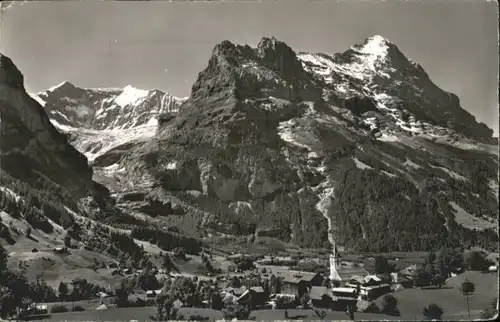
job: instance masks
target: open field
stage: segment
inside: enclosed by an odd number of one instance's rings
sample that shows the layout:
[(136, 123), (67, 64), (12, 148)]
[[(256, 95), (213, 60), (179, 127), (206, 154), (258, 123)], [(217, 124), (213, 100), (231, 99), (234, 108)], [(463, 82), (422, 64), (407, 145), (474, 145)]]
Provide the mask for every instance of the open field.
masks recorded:
[[(55, 254), (54, 248), (64, 246), (63, 239), (64, 235), (61, 227), (54, 225), (55, 230), (52, 234), (48, 234), (34, 228), (29, 239), (24, 234), (28, 226), (26, 222), (21, 219), (13, 218), (2, 211), (0, 214), (4, 222), (12, 222), (12, 225), (23, 234), (13, 235), (15, 242), (13, 245), (7, 244), (3, 244), (9, 255), (9, 268), (16, 269), (21, 261), (27, 264), (25, 275), (29, 281), (35, 281), (38, 276), (45, 280), (47, 284), (56, 289), (61, 281), (67, 283), (77, 277), (82, 278), (105, 287), (119, 282), (121, 276), (111, 276), (111, 269), (98, 269), (95, 271), (89, 268), (94, 263), (94, 259), (107, 263), (116, 261), (110, 257), (94, 252), (79, 248), (75, 249), (69, 249), (69, 254)], [(38, 252), (32, 252), (34, 248)]]
[[(152, 320), (148, 317), (155, 314), (155, 307), (146, 307), (144, 308), (116, 308), (99, 311), (77, 312), (54, 314), (44, 321), (119, 321), (136, 320), (141, 321)], [(197, 315), (206, 316), (212, 319), (223, 319), (222, 312), (208, 309), (181, 308), (180, 312), (186, 320), (190, 315)], [(250, 314), (257, 320), (285, 320), (285, 310), (256, 310)], [(295, 318), (301, 320), (318, 320), (318, 318), (312, 310), (288, 309), (289, 318)], [(356, 319), (369, 320), (397, 320), (401, 317), (394, 317), (380, 314), (364, 313), (356, 313)], [(339, 311), (326, 311), (327, 313), (325, 320), (345, 320), (347, 317), (345, 312)]]
[[(422, 289), (417, 288), (411, 289), (406, 289), (402, 291), (393, 293), (394, 297), (398, 300), (398, 306), (402, 316), (407, 317), (412, 319), (421, 317), (423, 308), (431, 303), (435, 303), (443, 309), (444, 313), (444, 318), (455, 319), (467, 317), (467, 307), (466, 300), (459, 290), (460, 285), (466, 278), (474, 284), (476, 289), (475, 294), (469, 297), (469, 301), (471, 313), (471, 318), (477, 318), (481, 310), (487, 308), (498, 294), (498, 274), (484, 274), (480, 272), (468, 271), (463, 274), (450, 278), (441, 289), (430, 288)], [(378, 298), (376, 302), (381, 307), (382, 298)]]

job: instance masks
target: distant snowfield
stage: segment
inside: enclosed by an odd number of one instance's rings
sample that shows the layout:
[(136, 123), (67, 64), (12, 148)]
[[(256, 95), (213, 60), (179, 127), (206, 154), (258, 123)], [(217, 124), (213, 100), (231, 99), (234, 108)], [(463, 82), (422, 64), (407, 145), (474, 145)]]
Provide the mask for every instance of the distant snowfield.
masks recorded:
[[(72, 144), (78, 150), (87, 157), (88, 161), (93, 161), (94, 159), (112, 149), (128, 142), (151, 139), (155, 135), (157, 127), (157, 119), (152, 119), (146, 124), (128, 129), (102, 130), (97, 130), (81, 129), (63, 125), (52, 119), (51, 120), (52, 124), (58, 129), (65, 133), (73, 133), (77, 135), (76, 139)], [(98, 148), (93, 148), (92, 146), (96, 146)]]
[(476, 217), (469, 213), (454, 202), (450, 201), (449, 203), (452, 207), (455, 213), (455, 222), (467, 228), (471, 229), (473, 228), (483, 230), (489, 228), (496, 228), (498, 223), (493, 223), (488, 221), (481, 218)]

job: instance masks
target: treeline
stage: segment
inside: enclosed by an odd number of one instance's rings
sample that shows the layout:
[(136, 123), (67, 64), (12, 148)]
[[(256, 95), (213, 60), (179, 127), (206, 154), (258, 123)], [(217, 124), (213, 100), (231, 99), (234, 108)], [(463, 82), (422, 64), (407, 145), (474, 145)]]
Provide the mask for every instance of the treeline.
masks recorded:
[(436, 249), (456, 242), (448, 232), (445, 226), (445, 218), (439, 214), (438, 203), (432, 194), (427, 191), (418, 191), (413, 184), (403, 179), (390, 178), (372, 171), (359, 171), (353, 170), (346, 172), (337, 189), (335, 201), (333, 221), (336, 228), (335, 234), (340, 242), (358, 251), (378, 252), (426, 250)]
[(108, 227), (99, 225), (95, 225), (91, 227), (87, 227), (90, 236), (86, 241), (86, 246), (96, 252), (101, 253), (106, 253), (119, 260), (123, 267), (141, 267), (143, 263), (146, 259), (146, 255), (142, 247), (136, 244), (134, 240), (128, 235), (113, 231)]
[(132, 229), (131, 236), (132, 238), (136, 238), (140, 240), (147, 241), (151, 243), (156, 245), (162, 249), (168, 251), (172, 250), (178, 247), (181, 247), (185, 249), (186, 253), (195, 255), (200, 253), (202, 249), (202, 243), (198, 239), (176, 233), (148, 227), (136, 227)]
[(0, 191), (0, 208), (16, 218), (23, 215), (30, 224), (34, 227), (49, 233), (54, 229), (47, 219), (49, 219), (65, 228), (72, 227), (74, 220), (71, 215), (65, 208), (65, 206), (70, 208), (77, 209), (76, 204), (71, 196), (55, 184), (41, 178), (36, 181), (32, 186), (11, 177), (4, 172), (0, 177), (0, 184), (21, 197), (21, 200), (16, 201), (7, 191)]

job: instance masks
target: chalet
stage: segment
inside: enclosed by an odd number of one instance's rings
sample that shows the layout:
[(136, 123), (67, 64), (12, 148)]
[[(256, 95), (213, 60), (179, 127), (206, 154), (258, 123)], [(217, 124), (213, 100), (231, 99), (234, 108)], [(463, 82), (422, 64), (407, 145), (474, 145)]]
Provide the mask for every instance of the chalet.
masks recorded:
[(36, 304), (35, 307), (35, 314), (48, 314), (48, 306), (45, 304)]
[(235, 262), (238, 262), (244, 259), (245, 257), (245, 255), (240, 253), (236, 253), (238, 254), (233, 254), (226, 257), (227, 260)]
[(157, 295), (161, 293), (162, 290), (160, 289), (158, 290), (147, 290), (146, 293), (146, 297), (149, 298), (153, 298), (157, 296)]
[(331, 289), (332, 299), (332, 309), (337, 310), (345, 310), (350, 307), (356, 305), (359, 295), (357, 289), (353, 288), (345, 287), (336, 287)]
[(225, 292), (227, 291), (222, 291), (221, 294), (222, 298), (222, 302), (225, 303), (237, 303), (239, 297), (238, 297), (231, 293)]
[(300, 298), (304, 294), (308, 292), (311, 286), (321, 286), (323, 281), (323, 277), (318, 273), (314, 273), (295, 271), (285, 271), (281, 274), (282, 278), (282, 288), (281, 292), (286, 294), (290, 294), (298, 296)]
[[(290, 294), (274, 294), (271, 298), (270, 304), (275, 308), (289, 308), (293, 307), (298, 298), (296, 295)], [(276, 303), (278, 299), (280, 299), (282, 304), (282, 307), (277, 307), (277, 303)]]
[(345, 285), (347, 287), (356, 288), (359, 286), (364, 285), (365, 281), (364, 277), (357, 275), (353, 275), (355, 276), (351, 276), (347, 281)]
[(246, 286), (242, 286), (238, 288), (232, 287), (227, 287), (225, 290), (225, 292), (235, 295), (237, 297), (241, 296), (247, 289)]
[(252, 295), (252, 300), (255, 305), (264, 305), (267, 299), (267, 296), (262, 286), (253, 286), (255, 287), (250, 287), (250, 291)]
[(383, 295), (391, 292), (391, 288), (389, 284), (377, 284), (379, 285), (365, 286), (361, 286), (360, 289), (360, 295), (362, 299), (368, 300), (372, 300), (377, 298)]
[(324, 286), (312, 286), (309, 293), (309, 298), (310, 296), (312, 306), (320, 308), (331, 308), (333, 303), (332, 299), (333, 295), (331, 291), (328, 287)]
[(264, 290), (261, 286), (257, 286), (255, 287), (251, 287), (244, 292), (240, 297), (239, 295), (238, 302), (241, 303), (247, 303), (251, 298), (251, 304), (252, 308), (253, 308), (258, 305), (263, 305), (265, 304), (267, 299)]
[(361, 284), (364, 286), (369, 286), (378, 285), (382, 283), (382, 278), (376, 275), (369, 275), (364, 277), (364, 282)]

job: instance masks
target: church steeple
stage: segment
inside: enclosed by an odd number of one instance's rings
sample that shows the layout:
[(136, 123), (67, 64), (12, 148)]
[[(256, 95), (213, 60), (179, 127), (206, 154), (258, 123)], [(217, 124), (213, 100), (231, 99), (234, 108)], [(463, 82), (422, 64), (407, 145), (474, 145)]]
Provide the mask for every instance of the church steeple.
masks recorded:
[(340, 265), (340, 258), (337, 247), (335, 241), (333, 243), (333, 247), (332, 252), (330, 255), (330, 280), (334, 282), (338, 282), (342, 281), (342, 279), (339, 274), (337, 270), (337, 269)]

